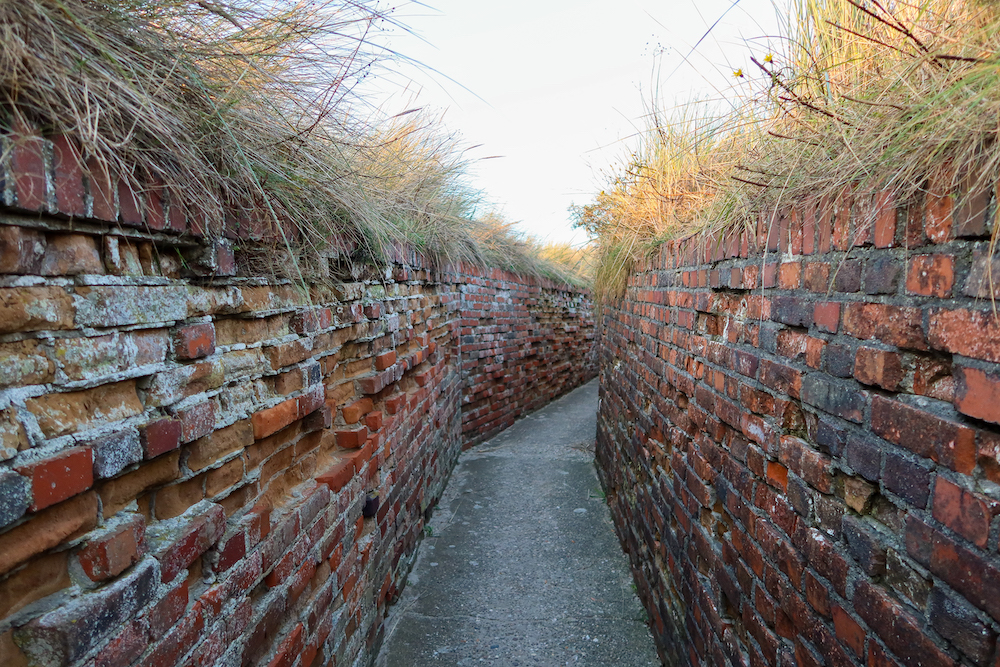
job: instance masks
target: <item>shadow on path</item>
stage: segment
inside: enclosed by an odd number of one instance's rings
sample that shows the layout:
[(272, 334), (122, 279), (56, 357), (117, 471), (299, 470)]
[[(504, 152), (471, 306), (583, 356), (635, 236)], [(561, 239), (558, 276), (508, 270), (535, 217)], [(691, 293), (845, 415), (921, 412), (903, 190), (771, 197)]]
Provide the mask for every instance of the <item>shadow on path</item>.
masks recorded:
[(660, 665), (639, 599), (635, 595), (626, 557), (621, 552), (593, 465), (598, 385), (595, 379), (529, 416), (490, 440), (463, 454), (432, 518), (404, 592), (390, 613), (386, 640), (376, 664), (382, 667), (421, 667), (425, 665), (609, 665), (636, 666)]

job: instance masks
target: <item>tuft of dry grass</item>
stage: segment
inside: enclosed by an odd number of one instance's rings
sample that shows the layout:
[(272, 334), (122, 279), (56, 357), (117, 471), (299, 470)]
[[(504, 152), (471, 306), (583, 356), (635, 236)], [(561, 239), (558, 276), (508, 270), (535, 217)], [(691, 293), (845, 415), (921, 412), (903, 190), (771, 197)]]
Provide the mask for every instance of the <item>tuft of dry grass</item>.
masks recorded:
[(737, 82), (730, 112), (718, 114), (701, 104), (671, 115), (653, 114), (637, 155), (619, 165), (608, 186), (591, 205), (577, 210), (577, 222), (599, 237), (603, 258), (597, 271), (598, 291), (614, 295), (624, 287), (624, 267), (661, 239), (750, 222), (794, 201), (837, 197), (848, 189), (857, 200), (883, 193), (888, 199), (906, 203), (927, 195), (954, 196), (958, 205), (983, 192), (993, 193), (1000, 170), (1000, 65), (1000, 4), (973, 0), (791, 0), (783, 51), (749, 54), (752, 71), (734, 73)]
[(598, 193), (591, 204), (571, 207), (575, 225), (585, 229), (596, 243), (598, 249), (594, 280), (600, 294), (617, 294), (621, 292), (634, 261), (659, 240), (686, 234), (746, 217), (753, 203), (745, 191), (749, 186), (737, 173), (758, 138), (760, 124), (747, 118), (748, 108), (739, 114), (722, 114), (709, 103), (697, 103), (667, 111), (653, 107), (646, 116), (647, 130), (638, 148), (609, 175), (604, 189)]
[(215, 234), (228, 216), (259, 227), (276, 242), (264, 260), (274, 271), (305, 280), (326, 274), (327, 259), (380, 261), (400, 244), (413, 246), (440, 262), (463, 261), (545, 272), (547, 263), (531, 254), (535, 249), (514, 234), (497, 232), (494, 221), (477, 219), (481, 195), (465, 181), (465, 158), (458, 140), (444, 132), (438, 120), (410, 112), (386, 118), (355, 93), (357, 85), (394, 56), (379, 45), (379, 35), (388, 27), (406, 29), (376, 0), (283, 0), (261, 3), (250, 0), (112, 0), (98, 3), (81, 0), (0, 0), (0, 131), (15, 140), (26, 132), (63, 133), (79, 139), (84, 168), (123, 177), (138, 192), (154, 184), (183, 199), (188, 209), (201, 211)]

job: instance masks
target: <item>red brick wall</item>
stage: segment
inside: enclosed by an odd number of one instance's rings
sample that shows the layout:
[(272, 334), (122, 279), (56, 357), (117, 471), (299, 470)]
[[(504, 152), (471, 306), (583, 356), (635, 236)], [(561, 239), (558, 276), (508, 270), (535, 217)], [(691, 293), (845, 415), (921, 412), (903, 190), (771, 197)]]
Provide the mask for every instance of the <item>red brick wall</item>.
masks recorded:
[[(463, 310), (465, 271), (434, 272), (415, 254), (397, 251), (393, 280), (373, 271), (354, 282), (304, 289), (239, 273), (240, 250), (268, 234), (231, 219), (219, 241), (205, 237), (211, 221), (199, 220), (178, 197), (152, 189), (136, 194), (60, 164), (59, 142), (33, 141), (17, 148), (4, 170), (0, 239), (0, 665), (119, 667), (127, 665), (300, 665), (365, 664), (383, 637), (382, 619), (404, 580), (420, 533), (463, 444), (463, 372), (462, 327), (478, 327)], [(551, 321), (563, 312), (549, 302), (586, 304), (585, 296), (564, 287), (506, 275), (522, 294), (533, 294), (521, 317), (561, 331), (559, 339), (537, 355), (562, 355), (581, 316), (565, 327)], [(537, 364), (549, 369), (551, 392), (561, 391), (580, 374), (555, 357)], [(363, 517), (364, 503), (378, 493), (376, 515)], [(503, 364), (486, 354), (479, 364)]]
[[(756, 230), (669, 243), (631, 276), (626, 295), (604, 310), (599, 347), (602, 395), (597, 456), (621, 540), (628, 551), (663, 657), (675, 665), (996, 665), (1000, 620), (1000, 325), (990, 306), (988, 194), (958, 206), (947, 196), (896, 207), (885, 201), (839, 201), (836, 207), (799, 206)], [(994, 281), (1000, 281), (1000, 262), (992, 261)]]
[(470, 269), (460, 285), (463, 393), (463, 431), (467, 446), (486, 440), (515, 421), (596, 375), (593, 308), (587, 293), (543, 278), (529, 281), (518, 275), (503, 271)]

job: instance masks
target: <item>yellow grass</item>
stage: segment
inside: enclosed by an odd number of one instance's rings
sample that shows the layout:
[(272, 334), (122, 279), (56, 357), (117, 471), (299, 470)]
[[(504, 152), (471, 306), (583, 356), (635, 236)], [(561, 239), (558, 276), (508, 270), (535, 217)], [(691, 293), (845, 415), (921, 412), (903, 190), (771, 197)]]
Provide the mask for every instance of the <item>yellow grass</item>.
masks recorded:
[(717, 116), (706, 105), (694, 105), (668, 115), (654, 113), (638, 150), (620, 165), (591, 205), (576, 209), (577, 221), (597, 237), (602, 256), (597, 275), (600, 290), (611, 295), (621, 290), (627, 265), (661, 239), (752, 221), (759, 215), (805, 197), (835, 196), (849, 186), (858, 197), (886, 191), (903, 204), (931, 192), (962, 198), (993, 187), (1000, 169), (1000, 150), (996, 135), (1000, 126), (1000, 17), (997, 3), (971, 0), (918, 0), (898, 2), (867, 0), (793, 0), (782, 50), (771, 54), (746, 46), (752, 69), (736, 73), (732, 110)]

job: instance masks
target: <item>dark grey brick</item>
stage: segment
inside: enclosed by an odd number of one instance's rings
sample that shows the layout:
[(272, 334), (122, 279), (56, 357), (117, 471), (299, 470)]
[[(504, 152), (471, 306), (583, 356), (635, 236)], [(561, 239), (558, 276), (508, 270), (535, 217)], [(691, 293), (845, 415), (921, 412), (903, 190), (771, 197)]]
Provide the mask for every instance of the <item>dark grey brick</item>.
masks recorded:
[(30, 486), (28, 480), (14, 471), (0, 471), (0, 527), (6, 526), (23, 516), (29, 505), (29, 498)]

